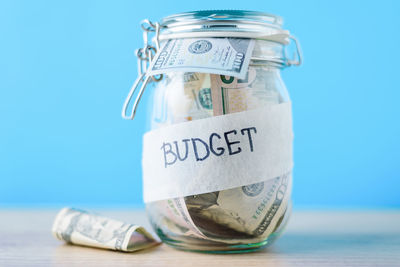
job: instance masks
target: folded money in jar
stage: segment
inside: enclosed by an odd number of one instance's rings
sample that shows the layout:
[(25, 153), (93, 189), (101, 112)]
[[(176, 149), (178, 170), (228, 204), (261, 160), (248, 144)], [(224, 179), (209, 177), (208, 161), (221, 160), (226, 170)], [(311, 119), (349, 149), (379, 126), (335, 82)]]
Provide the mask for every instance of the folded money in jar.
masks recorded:
[(57, 215), (52, 228), (52, 234), (58, 239), (73, 244), (100, 248), (127, 252), (131, 252), (148, 248), (160, 243), (154, 239), (151, 234), (146, 231), (143, 227), (126, 223), (89, 213), (81, 210), (70, 208), (64, 208)]
[[(142, 95), (148, 93), (150, 101), (150, 111), (147, 115), (149, 127), (143, 138), (143, 154), (142, 159), (144, 200), (148, 216), (155, 231), (166, 244), (179, 249), (203, 252), (246, 252), (261, 248), (272, 243), (282, 232), (288, 220), (291, 210), (292, 171), (293, 165), (292, 146), (293, 140), (291, 106), (290, 98), (280, 73), (285, 67), (301, 64), (301, 51), (297, 40), (286, 30), (282, 28), (283, 19), (277, 16), (260, 12), (233, 10), (214, 10), (182, 13), (166, 17), (158, 22), (144, 20), (141, 26), (144, 31), (145, 46), (137, 50), (139, 74), (123, 106), (122, 117), (133, 120)], [(296, 49), (293, 58), (287, 57), (291, 49)]]

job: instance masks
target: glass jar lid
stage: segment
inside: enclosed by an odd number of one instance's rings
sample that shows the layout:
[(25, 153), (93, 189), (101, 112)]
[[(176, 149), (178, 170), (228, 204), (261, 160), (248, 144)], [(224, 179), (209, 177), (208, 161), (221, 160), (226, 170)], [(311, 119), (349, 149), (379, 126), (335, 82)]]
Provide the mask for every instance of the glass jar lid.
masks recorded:
[(179, 38), (208, 37), (230, 37), (262, 39), (278, 42), (284, 44), (289, 44), (289, 31), (282, 29), (283, 19), (278, 16), (266, 13), (254, 11), (234, 10), (207, 10), (205, 11), (199, 11), (180, 13), (165, 17), (160, 22), (160, 27), (159, 40)]

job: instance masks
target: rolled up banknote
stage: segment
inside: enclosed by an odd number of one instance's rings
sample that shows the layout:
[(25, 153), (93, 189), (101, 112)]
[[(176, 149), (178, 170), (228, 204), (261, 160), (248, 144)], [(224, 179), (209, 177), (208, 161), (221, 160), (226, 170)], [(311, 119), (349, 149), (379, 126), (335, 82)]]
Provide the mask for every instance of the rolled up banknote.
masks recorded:
[(120, 251), (131, 252), (148, 248), (160, 244), (143, 227), (126, 223), (92, 214), (85, 211), (72, 208), (64, 208), (57, 215), (52, 228), (52, 234), (58, 239), (69, 243), (86, 246), (108, 249)]
[(184, 83), (180, 82), (170, 82), (165, 87), (165, 91), (167, 99), (168, 108), (172, 116), (175, 123), (189, 121), (195, 119), (205, 118), (213, 116), (212, 102), (211, 100), (210, 75), (203, 73), (189, 73), (182, 73), (172, 74), (178, 81), (184, 80)]

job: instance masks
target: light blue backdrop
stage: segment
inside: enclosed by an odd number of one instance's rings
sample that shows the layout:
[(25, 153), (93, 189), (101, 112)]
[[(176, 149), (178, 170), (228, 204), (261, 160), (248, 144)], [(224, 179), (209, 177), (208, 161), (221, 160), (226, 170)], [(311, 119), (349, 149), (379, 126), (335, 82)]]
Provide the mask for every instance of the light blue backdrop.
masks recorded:
[(400, 120), (399, 51), (400, 1), (252, 1), (213, 0), (190, 1), (0, 1), (0, 7), (0, 205), (140, 205), (142, 200), (141, 187), (141, 137), (144, 131), (146, 106), (143, 101), (136, 121), (125, 121), (120, 116), (121, 105), (136, 75), (136, 60), (133, 51), (142, 44), (139, 22), (146, 17), (155, 20), (176, 12), (206, 9), (243, 9), (263, 11), (283, 16), (285, 20), (285, 27), (298, 37), (303, 47), (305, 60), (303, 67), (284, 70), (283, 75), (291, 94), (293, 105), (295, 138), (294, 207), (319, 208), (400, 208), (400, 202)]

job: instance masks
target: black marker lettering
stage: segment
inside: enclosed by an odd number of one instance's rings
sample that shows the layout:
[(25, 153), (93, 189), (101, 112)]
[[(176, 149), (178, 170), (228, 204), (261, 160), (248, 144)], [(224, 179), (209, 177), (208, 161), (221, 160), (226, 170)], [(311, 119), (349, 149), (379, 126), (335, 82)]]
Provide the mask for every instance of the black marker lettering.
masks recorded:
[[(210, 154), (209, 148), (206, 142), (205, 142), (199, 138), (191, 138), (192, 142), (196, 159), (196, 161), (202, 161), (206, 159)], [(204, 145), (205, 151), (206, 149), (206, 154), (202, 158), (198, 156), (198, 151), (196, 142), (199, 142)]]
[(182, 158), (181, 158), (179, 150), (178, 143), (179, 142), (175, 141), (174, 142), (176, 149), (176, 153), (179, 160), (181, 161), (185, 160), (188, 156), (188, 142), (191, 140), (187, 139), (183, 139), (182, 142), (184, 142), (185, 146), (185, 156)]
[(255, 127), (250, 127), (248, 128), (244, 128), (241, 130), (241, 134), (244, 135), (245, 135), (245, 131), (246, 131), (249, 139), (250, 151), (253, 152), (253, 143), (251, 134), (250, 130), (253, 130), (256, 135), (257, 131)]
[(229, 155), (233, 155), (241, 152), (241, 148), (239, 146), (238, 149), (236, 151), (232, 151), (231, 145), (232, 146), (233, 144), (237, 144), (241, 142), (239, 141), (230, 142), (229, 137), (228, 139), (228, 135), (233, 133), (235, 136), (237, 133), (236, 129), (231, 131), (227, 132), (224, 133), (225, 141), (226, 141), (229, 153)]
[[(170, 143), (163, 143), (163, 144), (161, 148), (164, 152), (164, 157), (165, 167), (166, 169), (168, 165), (171, 165), (175, 163), (177, 159), (177, 155), (172, 151), (172, 147)], [(173, 160), (168, 162), (167, 158), (167, 154), (171, 154), (173, 156)], [(168, 149), (165, 148), (168, 146)]]
[[(217, 147), (216, 150), (214, 149), (213, 144), (213, 137), (218, 137), (216, 138), (221, 139), (221, 136), (216, 133), (212, 133), (210, 136), (209, 141), (210, 145), (210, 149), (213, 154), (217, 156), (221, 156), (224, 152), (226, 150), (222, 147)], [(216, 152), (217, 149), (220, 152)]]

